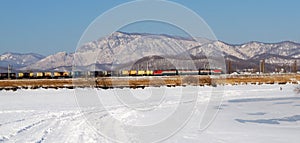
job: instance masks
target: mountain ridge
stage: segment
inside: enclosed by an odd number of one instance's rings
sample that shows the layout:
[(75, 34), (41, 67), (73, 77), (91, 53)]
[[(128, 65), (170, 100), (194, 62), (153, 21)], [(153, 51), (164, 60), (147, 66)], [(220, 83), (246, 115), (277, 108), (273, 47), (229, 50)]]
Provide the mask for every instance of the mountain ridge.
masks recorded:
[[(205, 39), (204, 38), (190, 39), (181, 37), (162, 34), (136, 33), (116, 32), (111, 35), (87, 43), (78, 48), (76, 53), (59, 52), (55, 54), (41, 57), (41, 59), (38, 58), (30, 63), (27, 63), (16, 67), (22, 70), (42, 70), (53, 69), (60, 70), (60, 67), (72, 67), (73, 62), (77, 66), (84, 66), (116, 64), (127, 64), (148, 56), (164, 56), (168, 57), (185, 56), (189, 56), (194, 58), (194, 60), (202, 60), (199, 58), (207, 57), (222, 56), (227, 60), (231, 60), (237, 64), (245, 65), (239, 68), (247, 68), (247, 64), (250, 68), (255, 68), (249, 65), (257, 65), (260, 60), (264, 59), (268, 65), (276, 64), (276, 66), (282, 66), (290, 64), (296, 60), (300, 62), (300, 44), (292, 41), (284, 41), (273, 43), (267, 43), (256, 41), (252, 41), (242, 44), (229, 44), (225, 42)], [(18, 62), (11, 59), (6, 62)], [(33, 57), (40, 54), (31, 53)], [(4, 55), (11, 52), (6, 52), (0, 56), (1, 57)], [(13, 53), (14, 57), (20, 53)], [(4, 61), (0, 58), (0, 63)], [(19, 58), (14, 58), (17, 60), (22, 60)]]

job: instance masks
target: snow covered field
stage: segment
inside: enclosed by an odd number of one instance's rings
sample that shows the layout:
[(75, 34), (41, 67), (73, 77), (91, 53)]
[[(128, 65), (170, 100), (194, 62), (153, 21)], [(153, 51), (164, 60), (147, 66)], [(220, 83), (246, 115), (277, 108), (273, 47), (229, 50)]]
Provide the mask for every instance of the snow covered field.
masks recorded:
[(299, 136), (300, 132), (300, 96), (293, 91), (296, 85), (286, 84), (288, 85), (247, 85), (208, 87), (169, 87), (137, 89), (111, 89), (107, 90), (99, 89), (47, 89), (8, 91), (0, 91), (0, 142), (93, 142), (113, 142), (116, 140), (120, 142), (177, 142), (181, 143), (185, 142), (226, 143), (264, 143), (268, 142), (277, 143), (298, 143), (300, 140)]

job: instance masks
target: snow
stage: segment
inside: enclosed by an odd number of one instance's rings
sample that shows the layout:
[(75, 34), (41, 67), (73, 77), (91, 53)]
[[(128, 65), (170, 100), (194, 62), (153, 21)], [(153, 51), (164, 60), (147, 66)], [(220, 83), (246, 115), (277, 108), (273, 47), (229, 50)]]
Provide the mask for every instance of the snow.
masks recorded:
[(201, 87), (156, 87), (141, 89), (107, 89), (109, 90), (88, 88), (80, 89), (46, 89), (7, 91), (0, 91), (0, 142), (112, 142), (116, 140), (120, 142), (152, 142), (159, 141), (171, 143), (176, 142), (184, 143), (186, 142), (233, 143), (237, 142), (250, 143), (263, 143), (267, 142), (282, 143), (298, 143), (300, 139), (298, 136), (300, 132), (300, 96), (293, 91), (296, 85), (288, 84), (286, 85), (231, 85), (212, 87), (207, 86)]

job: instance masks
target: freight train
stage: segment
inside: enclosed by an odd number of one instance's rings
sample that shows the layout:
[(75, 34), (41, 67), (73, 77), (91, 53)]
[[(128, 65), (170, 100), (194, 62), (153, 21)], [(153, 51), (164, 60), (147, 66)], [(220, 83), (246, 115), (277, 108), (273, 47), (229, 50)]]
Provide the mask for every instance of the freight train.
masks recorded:
[(50, 79), (69, 78), (77, 78), (98, 77), (112, 77), (133, 76), (165, 76), (186, 75), (219, 75), (223, 73), (222, 70), (218, 69), (208, 69), (190, 70), (186, 70), (171, 69), (167, 70), (133, 70), (111, 71), (77, 71), (67, 72), (69, 71), (61, 72), (28, 72), (6, 73), (0, 73), (0, 79)]
[(18, 72), (16, 73), (0, 73), (0, 79), (47, 79), (64, 78), (71, 78), (71, 72)]

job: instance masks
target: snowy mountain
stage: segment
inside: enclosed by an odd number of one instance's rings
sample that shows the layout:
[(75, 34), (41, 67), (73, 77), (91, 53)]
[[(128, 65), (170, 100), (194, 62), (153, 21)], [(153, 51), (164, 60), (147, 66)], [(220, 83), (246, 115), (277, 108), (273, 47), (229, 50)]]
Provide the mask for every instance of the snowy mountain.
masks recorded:
[[(73, 54), (69, 54), (65, 52), (60, 52), (53, 55), (48, 56), (32, 64), (22, 68), (21, 70), (38, 70), (36, 69), (42, 70), (46, 70), (50, 69), (53, 70), (57, 68), (58, 69), (63, 70), (65, 66), (68, 67), (72, 66), (73, 62)], [(70, 69), (69, 67), (68, 70)]]
[(0, 66), (2, 70), (5, 69), (7, 69), (8, 64), (12, 65), (13, 67), (13, 68), (17, 69), (28, 66), (37, 62), (46, 57), (44, 56), (39, 54), (31, 53), (24, 54), (16, 53), (12, 53), (8, 52), (6, 53), (2, 53), (4, 54), (0, 55)]
[[(300, 61), (300, 44), (288, 41), (277, 43), (271, 43), (253, 42), (237, 45), (230, 44), (220, 41), (213, 41), (202, 38), (193, 39), (166, 35), (143, 34), (135, 33), (114, 32), (113, 34), (85, 44), (77, 49), (76, 53), (70, 53), (62, 52), (40, 59), (42, 56), (37, 56), (36, 60), (28, 60), (25, 58), (9, 58), (16, 63), (22, 63), (22, 69), (57, 70), (71, 69), (73, 64), (77, 67), (83, 67), (91, 69), (107, 69), (111, 65), (130, 65), (146, 57), (163, 57), (169, 59), (191, 59), (201, 61), (205, 60), (206, 57), (218, 57), (222, 56), (226, 59), (233, 61), (236, 65), (240, 65), (243, 68), (257, 66), (260, 60), (265, 59), (267, 66), (272, 64), (281, 65), (288, 65), (292, 63), (296, 60)], [(1, 60), (6, 58), (5, 56), (1, 56)]]
[(177, 37), (173, 37), (164, 35), (140, 34), (131, 34), (125, 33), (117, 32), (109, 36), (86, 44), (77, 50), (78, 55), (85, 55), (95, 57), (95, 59), (89, 59), (92, 61), (85, 61), (87, 62), (108, 63), (124, 63), (137, 60), (144, 57), (151, 56), (175, 56), (183, 52), (192, 47), (198, 46), (204, 43), (199, 43), (190, 39), (186, 39)]

